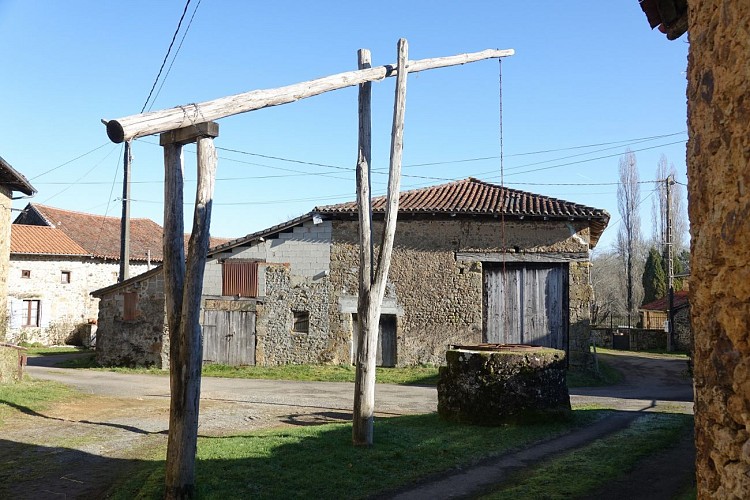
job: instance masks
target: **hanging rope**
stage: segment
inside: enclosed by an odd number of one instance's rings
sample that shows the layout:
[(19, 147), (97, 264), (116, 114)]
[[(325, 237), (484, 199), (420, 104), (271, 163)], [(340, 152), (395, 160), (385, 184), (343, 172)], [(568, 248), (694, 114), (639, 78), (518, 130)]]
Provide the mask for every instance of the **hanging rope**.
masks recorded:
[(509, 279), (506, 268), (506, 260), (505, 255), (507, 251), (505, 228), (505, 215), (507, 200), (507, 191), (504, 184), (504, 165), (503, 106), (502, 83), (502, 59), (498, 58), (499, 105), (499, 135), (500, 157), (500, 199), (501, 221), (502, 277), (503, 295), (505, 303), (502, 305), (503, 317), (503, 335), (506, 340), (508, 338), (510, 326), (510, 316), (508, 296), (509, 291), (507, 287)]

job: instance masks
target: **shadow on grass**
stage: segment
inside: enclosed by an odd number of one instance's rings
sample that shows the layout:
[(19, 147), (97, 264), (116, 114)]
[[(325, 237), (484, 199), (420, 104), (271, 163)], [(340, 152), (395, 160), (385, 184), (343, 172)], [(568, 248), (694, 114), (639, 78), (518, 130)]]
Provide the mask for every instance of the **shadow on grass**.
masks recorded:
[[(368, 448), (354, 448), (351, 443), (351, 425), (347, 423), (318, 425), (304, 424), (238, 436), (204, 437), (199, 440), (197, 471), (197, 498), (359, 498), (385, 494), (431, 477), (442, 477), (446, 471), (471, 465), (564, 433), (575, 427), (582, 427), (608, 413), (598, 410), (577, 411), (571, 422), (559, 422), (529, 426), (482, 427), (461, 425), (443, 421), (435, 414), (406, 416), (380, 419), (375, 422), (375, 445)], [(120, 484), (111, 492), (114, 498), (160, 498), (164, 476), (164, 463), (154, 462), (124, 484)], [(341, 419), (345, 415), (332, 415)]]

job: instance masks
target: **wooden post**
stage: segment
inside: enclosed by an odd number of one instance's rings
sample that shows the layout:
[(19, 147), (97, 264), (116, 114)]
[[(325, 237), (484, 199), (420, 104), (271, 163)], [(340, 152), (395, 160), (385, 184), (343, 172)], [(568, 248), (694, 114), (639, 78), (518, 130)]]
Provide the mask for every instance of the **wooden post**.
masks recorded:
[(380, 313), (385, 290), (395, 235), (398, 210), (405, 107), (408, 47), (406, 39), (399, 39), (398, 46), (397, 76), (391, 142), (391, 151), (385, 225), (380, 247), (374, 281), (364, 305), (361, 300), (358, 304), (358, 317), (366, 316), (359, 334), (365, 338), (358, 344), (364, 347), (362, 354), (358, 353), (357, 362), (357, 383), (355, 383), (355, 394), (353, 422), (353, 444), (360, 446), (369, 446), (373, 444), (375, 378), (376, 370), (376, 356)]
[[(163, 134), (161, 142), (165, 149), (165, 225), (164, 248), (165, 286), (170, 337), (170, 377), (171, 399), (165, 487), (165, 499), (193, 498), (195, 489), (195, 462), (199, 411), (202, 353), (200, 318), (203, 277), (209, 243), (210, 219), (217, 161), (213, 138), (218, 135), (218, 125), (208, 123), (209, 127), (195, 127)], [(197, 184), (194, 221), (187, 252), (187, 266), (185, 262), (182, 199), (182, 162), (179, 154), (182, 144), (197, 141)]]
[(124, 167), (123, 186), (121, 226), (120, 264), (118, 281), (121, 282), (129, 278), (130, 240), (130, 179), (132, 159), (131, 148), (131, 141), (126, 141), (124, 147), (124, 156), (123, 163)]
[[(267, 107), (285, 104), (331, 91), (385, 78), (396, 76), (398, 71), (396, 65), (386, 65), (377, 67), (341, 73), (313, 80), (277, 88), (257, 90), (204, 102), (198, 103), (111, 120), (101, 120), (106, 126), (108, 136), (113, 142), (118, 143), (136, 138), (188, 127), (230, 116)], [(408, 71), (412, 73), (427, 70), (465, 64), (486, 59), (511, 56), (515, 53), (513, 49), (498, 50), (490, 49), (479, 52), (412, 61), (408, 61)]]
[[(373, 276), (372, 223), (372, 214), (370, 180), (371, 158), (371, 82), (360, 83), (358, 100), (359, 114), (358, 157), (356, 175), (360, 250), (358, 308), (357, 307), (358, 335), (355, 355), (356, 365), (352, 436), (354, 445), (368, 445), (372, 443), (372, 416), (363, 405), (367, 398), (366, 389), (370, 378), (374, 379), (374, 371), (371, 375), (368, 361), (371, 357), (370, 346), (367, 340), (371, 334), (370, 324), (372, 300), (371, 289)], [(362, 48), (358, 53), (358, 64), (360, 69), (370, 68), (371, 60), (370, 51)]]

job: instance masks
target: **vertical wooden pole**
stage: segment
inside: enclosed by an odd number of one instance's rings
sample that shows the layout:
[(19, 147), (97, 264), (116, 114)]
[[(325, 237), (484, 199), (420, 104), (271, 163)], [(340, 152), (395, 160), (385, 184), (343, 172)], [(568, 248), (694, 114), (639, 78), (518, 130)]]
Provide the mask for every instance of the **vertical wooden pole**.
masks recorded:
[[(170, 324), (170, 374), (171, 396), (170, 419), (165, 489), (165, 499), (193, 498), (195, 491), (195, 461), (196, 457), (202, 362), (202, 344), (200, 320), (203, 278), (209, 243), (210, 221), (217, 163), (217, 156), (213, 141), (218, 131), (216, 127), (216, 132), (206, 135), (198, 130), (197, 141), (197, 186), (192, 230), (188, 246), (187, 261), (185, 265), (184, 253), (182, 211), (182, 168), (170, 168), (172, 152), (180, 142), (165, 145), (165, 165), (168, 171), (165, 186), (165, 205), (171, 213), (165, 207), (165, 287), (171, 294), (167, 300), (167, 311)], [(181, 283), (168, 272), (178, 270)], [(177, 324), (177, 330), (172, 331), (172, 322)], [(175, 173), (179, 170), (179, 180)]]
[(184, 463), (184, 452), (185, 430), (182, 424), (185, 407), (183, 388), (186, 375), (183, 363), (181, 321), (185, 271), (183, 196), (183, 170), (182, 145), (177, 143), (164, 144), (165, 169), (163, 259), (166, 313), (169, 331), (170, 351), (170, 413), (168, 443), (166, 461), (165, 498), (181, 498), (188, 494), (185, 476), (192, 475), (192, 470), (187, 471), (180, 465)]
[(380, 313), (389, 269), (395, 235), (397, 217), (398, 211), (405, 108), (408, 45), (405, 39), (399, 39), (398, 47), (397, 75), (391, 143), (391, 151), (385, 225), (378, 258), (374, 281), (371, 287), (365, 310), (359, 314), (366, 313), (366, 319), (359, 334), (365, 337), (362, 341), (365, 345), (362, 357), (358, 352), (358, 379), (362, 373), (360, 382), (355, 384), (355, 413), (353, 417), (353, 444), (361, 446), (373, 445), (374, 407), (376, 356)]
[[(365, 395), (369, 377), (374, 380), (374, 372), (369, 374), (370, 366), (367, 360), (371, 357), (367, 339), (371, 331), (370, 325), (372, 300), (371, 290), (373, 273), (372, 228), (372, 213), (370, 184), (371, 152), (371, 81), (359, 85), (358, 107), (359, 113), (358, 157), (356, 173), (360, 250), (358, 309), (357, 321), (359, 335), (357, 339), (356, 354), (355, 394), (354, 399), (352, 437), (354, 445), (369, 445), (372, 441), (372, 415), (363, 405), (367, 399)], [(359, 69), (369, 68), (371, 64), (370, 50), (362, 49), (358, 53), (358, 63)]]
[(123, 186), (122, 205), (121, 228), (120, 262), (119, 275), (119, 283), (129, 278), (130, 239), (130, 181), (132, 157), (131, 150), (131, 141), (126, 141), (124, 147), (124, 157), (123, 161), (124, 169)]

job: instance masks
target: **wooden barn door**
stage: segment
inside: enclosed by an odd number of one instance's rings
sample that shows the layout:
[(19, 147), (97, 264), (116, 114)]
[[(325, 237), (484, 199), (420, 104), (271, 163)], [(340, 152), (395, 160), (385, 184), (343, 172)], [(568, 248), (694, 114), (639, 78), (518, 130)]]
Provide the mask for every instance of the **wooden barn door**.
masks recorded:
[[(397, 320), (395, 315), (381, 314), (379, 326), (376, 361), (376, 366), (389, 367), (394, 367), (396, 364), (396, 340)], [(353, 365), (356, 361), (356, 350), (358, 336), (359, 334), (357, 320), (357, 315), (353, 313), (352, 318), (353, 323), (352, 342), (352, 350), (351, 357)]]
[(530, 344), (563, 349), (567, 348), (567, 302), (568, 272), (566, 264), (541, 263), (509, 263), (503, 264), (492, 263), (484, 265), (484, 337), (486, 342), (505, 344)]
[(204, 363), (212, 363), (236, 366), (255, 364), (255, 312), (249, 311), (204, 310), (203, 333), (204, 338), (203, 355)]

